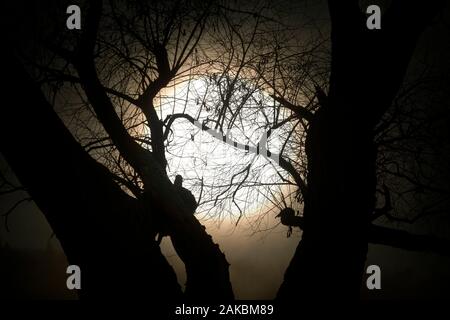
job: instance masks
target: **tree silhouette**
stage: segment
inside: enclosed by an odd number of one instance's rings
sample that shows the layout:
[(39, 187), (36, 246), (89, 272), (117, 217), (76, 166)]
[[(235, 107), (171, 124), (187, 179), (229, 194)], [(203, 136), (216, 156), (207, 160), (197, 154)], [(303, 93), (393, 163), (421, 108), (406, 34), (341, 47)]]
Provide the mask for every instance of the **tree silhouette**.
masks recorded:
[[(281, 300), (296, 299), (300, 296), (333, 298), (337, 297), (354, 298), (358, 296), (369, 242), (393, 246), (409, 250), (432, 251), (445, 255), (449, 254), (449, 241), (437, 237), (412, 234), (401, 229), (391, 228), (379, 223), (380, 216), (392, 221), (413, 222), (430, 215), (445, 212), (448, 205), (449, 189), (435, 176), (440, 173), (430, 169), (438, 154), (434, 145), (440, 135), (432, 132), (435, 125), (424, 112), (426, 105), (419, 99), (421, 95), (430, 94), (429, 86), (439, 88), (438, 81), (444, 80), (441, 73), (437, 79), (426, 79), (437, 75), (426, 72), (413, 80), (403, 81), (421, 32), (431, 23), (443, 6), (442, 2), (431, 3), (425, 8), (394, 1), (383, 17), (382, 31), (367, 30), (362, 9), (356, 1), (344, 5), (329, 1), (331, 21), (331, 70), (327, 70), (327, 60), (323, 61), (327, 46), (324, 39), (304, 40), (301, 46), (290, 41), (289, 30), (283, 30), (283, 35), (270, 34), (270, 41), (261, 37), (263, 27), (253, 28), (252, 16), (243, 10), (238, 11), (249, 19), (247, 28), (240, 23), (227, 18), (235, 42), (228, 40), (221, 50), (235, 56), (231, 64), (226, 56), (211, 81), (221, 90), (215, 96), (216, 116), (208, 120), (223, 132), (240, 125), (235, 123), (236, 115), (244, 115), (246, 109), (258, 109), (258, 105), (246, 102), (255, 86), (268, 92), (272, 99), (260, 100), (259, 109), (274, 110), (279, 117), (268, 117), (263, 127), (269, 134), (277, 129), (285, 130), (285, 143), (279, 152), (278, 173), (286, 184), (295, 184), (298, 189), (295, 199), (300, 203), (301, 215), (286, 207), (295, 203), (284, 203), (280, 208), (281, 223), (303, 228), (302, 240), (292, 261), (278, 295)], [(432, 192), (435, 199), (428, 199), (416, 215), (410, 218), (402, 218), (398, 211), (416, 209), (417, 203), (410, 195), (426, 198), (428, 192)], [(247, 88), (243, 91), (238, 79), (246, 79)], [(437, 105), (446, 103), (445, 99), (433, 101)], [(243, 176), (239, 186), (246, 181), (248, 174)], [(335, 276), (327, 276), (331, 267)]]
[[(374, 139), (374, 129), (391, 104), (400, 88), (417, 41), (421, 33), (443, 6), (443, 2), (433, 2), (424, 7), (395, 0), (385, 14), (381, 32), (373, 32), (365, 27), (365, 18), (357, 1), (349, 1), (344, 4), (336, 1), (328, 1), (332, 31), (331, 36), (332, 55), (328, 94), (318, 93), (320, 107), (311, 119), (305, 144), (308, 161), (307, 189), (303, 214), (305, 226), (301, 241), (286, 273), (284, 282), (278, 294), (279, 299), (290, 297), (295, 292), (306, 297), (343, 298), (357, 298), (360, 288), (368, 242), (374, 234), (381, 236), (370, 224), (371, 218), (375, 211), (377, 178), (376, 173), (377, 150)], [(336, 276), (330, 277), (325, 276), (331, 267)], [(371, 66), (369, 70), (364, 67), (367, 63)]]
[[(113, 5), (104, 8), (101, 1), (95, 1), (89, 7), (83, 32), (70, 39), (56, 31), (54, 40), (45, 43), (53, 54), (45, 54), (36, 66), (38, 71), (47, 71), (43, 83), (56, 78), (57, 86), (63, 81), (70, 81), (81, 91), (80, 98), (88, 103), (89, 108), (114, 147), (108, 160), (120, 154), (116, 169), (123, 170), (122, 163), (127, 162), (126, 172), (121, 176), (92, 159), (75, 140), (31, 81), (13, 57), (6, 57), (16, 68), (8, 74), (12, 77), (22, 76), (30, 92), (30, 100), (23, 102), (22, 106), (33, 105), (37, 107), (28, 113), (38, 123), (26, 125), (27, 132), (40, 131), (41, 137), (35, 142), (41, 151), (31, 148), (22, 153), (14, 151), (14, 138), (2, 142), (2, 151), (16, 173), (43, 212), (60, 240), (70, 263), (79, 265), (84, 272), (85, 286), (81, 294), (96, 296), (106, 292), (117, 296), (142, 293), (148, 286), (160, 298), (179, 297), (181, 293), (173, 272), (159, 250), (154, 238), (161, 228), (168, 229), (176, 250), (185, 264), (188, 276), (185, 294), (188, 298), (229, 299), (233, 296), (228, 274), (228, 265), (223, 254), (195, 217), (189, 213), (176, 189), (167, 176), (162, 124), (152, 104), (156, 94), (180, 73), (181, 68), (190, 57), (201, 35), (210, 4), (191, 7), (175, 2), (169, 7), (162, 3), (139, 2), (133, 7), (117, 8)], [(127, 121), (116, 112), (123, 101), (133, 105), (135, 114), (142, 117), (151, 133), (151, 141), (144, 141), (131, 135), (127, 127)], [(103, 76), (117, 82), (120, 89), (133, 88), (135, 96), (130, 96), (114, 87), (107, 88), (102, 84)], [(23, 160), (42, 152), (45, 164), (38, 161), (40, 168), (26, 165)], [(33, 187), (37, 180), (50, 182), (53, 178), (62, 180), (47, 188)], [(137, 48), (146, 54), (143, 66), (135, 55)], [(170, 63), (166, 47), (169, 41), (174, 44)], [(127, 75), (130, 70), (142, 76), (135, 82)], [(114, 32), (97, 33), (100, 27), (106, 29), (115, 24)], [(11, 108), (8, 119), (17, 117), (17, 109)], [(125, 62), (131, 67), (121, 71), (117, 64)], [(112, 62), (106, 72), (99, 72), (107, 61)], [(118, 261), (110, 271), (103, 270), (112, 261)], [(140, 281), (149, 271), (153, 281)], [(45, 133), (38, 129), (39, 123), (48, 125)], [(2, 137), (8, 137), (6, 124), (2, 129)], [(116, 182), (129, 190), (129, 194), (123, 191)], [(100, 26), (103, 11), (105, 25)], [(123, 108), (119, 114), (129, 114)], [(117, 279), (117, 269), (123, 269)], [(64, 216), (54, 211), (67, 212)], [(55, 186), (61, 191), (55, 193)]]
[[(93, 1), (87, 8), (81, 33), (50, 27), (31, 55), (21, 52), (21, 60), (7, 52), (2, 53), (6, 77), (11, 79), (4, 88), (15, 107), (4, 108), (0, 120), (1, 152), (46, 217), (62, 245), (70, 263), (82, 266), (84, 286), (82, 296), (140, 296), (156, 294), (159, 299), (200, 299), (229, 300), (233, 298), (226, 258), (190, 210), (186, 198), (170, 180), (176, 173), (185, 177), (184, 190), (196, 194), (197, 213), (220, 220), (237, 209), (236, 225), (264, 198), (271, 206), (258, 209), (251, 227), (260, 232), (267, 217), (279, 215), (282, 224), (303, 229), (302, 237), (276, 298), (283, 301), (300, 298), (358, 298), (369, 241), (412, 250), (431, 250), (448, 256), (448, 242), (435, 237), (413, 234), (378, 223), (383, 216), (392, 221), (413, 222), (443, 209), (449, 191), (429, 175), (435, 152), (433, 128), (423, 126), (430, 120), (415, 103), (430, 79), (422, 76), (411, 82), (404, 81), (419, 36), (444, 6), (444, 1), (432, 1), (423, 6), (394, 0), (383, 16), (382, 30), (367, 30), (364, 12), (356, 1), (328, 1), (332, 39), (320, 35), (321, 31), (307, 25), (300, 40), (292, 35), (300, 31), (287, 27), (275, 13), (276, 9), (263, 1), (250, 6), (224, 2), (137, 2), (131, 6), (116, 2)], [(205, 176), (199, 168), (208, 160), (195, 149), (189, 153), (183, 148), (203, 133), (215, 143), (228, 143), (239, 156), (211, 167), (212, 176)], [(187, 271), (186, 292), (182, 293), (173, 271), (160, 251), (157, 234), (169, 236)], [(414, 205), (412, 198), (426, 190), (436, 197), (414, 217), (399, 215), (403, 202)], [(192, 167), (173, 172), (177, 158), (189, 157)], [(176, 134), (185, 124), (191, 133), (182, 140)], [(19, 133), (11, 119), (22, 119)]]

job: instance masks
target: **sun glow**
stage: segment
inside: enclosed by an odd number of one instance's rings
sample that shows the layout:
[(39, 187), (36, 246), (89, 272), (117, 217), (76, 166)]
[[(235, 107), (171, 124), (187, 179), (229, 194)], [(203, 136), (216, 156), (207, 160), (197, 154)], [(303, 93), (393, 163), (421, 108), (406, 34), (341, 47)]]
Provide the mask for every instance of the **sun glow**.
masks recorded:
[[(296, 241), (285, 241), (286, 228), (275, 217), (279, 212), (279, 207), (284, 205), (279, 198), (286, 197), (289, 204), (289, 195), (295, 193), (296, 187), (285, 182), (288, 177), (275, 161), (263, 155), (236, 148), (195, 125), (185, 117), (178, 117), (171, 126), (166, 143), (166, 157), (168, 161), (168, 173), (172, 180), (177, 173), (184, 177), (184, 186), (190, 190), (199, 202), (196, 215), (208, 232), (220, 246), (230, 264), (230, 276), (236, 291), (237, 298), (269, 298), (263, 292), (276, 292), (278, 285), (282, 280), (286, 266), (295, 249)], [(220, 91), (211, 88), (206, 78), (198, 78), (177, 85), (165, 90), (159, 98), (159, 116), (167, 125), (171, 116), (179, 114), (185, 114), (214, 130), (221, 104)], [(243, 94), (238, 94), (230, 103), (231, 110), (241, 104), (240, 115), (228, 113), (223, 126), (223, 135), (231, 136), (231, 140), (254, 147), (259, 143), (277, 109), (269, 95), (259, 90), (254, 90), (252, 97), (242, 104)], [(169, 239), (165, 237), (160, 248), (176, 271), (179, 282), (183, 287), (186, 282), (186, 271), (183, 263), (177, 255)], [(274, 153), (279, 153), (286, 139), (282, 131), (274, 130), (267, 140), (266, 148)], [(262, 256), (277, 257), (272, 264), (263, 263), (256, 267), (253, 263)], [(267, 271), (271, 273), (274, 280), (261, 279), (254, 275)], [(247, 286), (247, 282), (255, 280), (258, 285)], [(294, 238), (299, 235), (296, 230)]]
[[(229, 97), (229, 106), (225, 112), (221, 114), (224, 93), (219, 88), (211, 86), (210, 80), (206, 76), (187, 81), (167, 89), (159, 96), (159, 117), (168, 125), (171, 116), (178, 115), (169, 128), (166, 143), (169, 176), (173, 177), (180, 173), (184, 179), (184, 186), (191, 190), (199, 203), (197, 214), (201, 220), (211, 219), (220, 223), (229, 216), (233, 222), (242, 217), (248, 219), (252, 214), (270, 211), (275, 208), (276, 195), (292, 191), (282, 180), (277, 162), (263, 154), (251, 151), (267, 148), (271, 153), (278, 153), (283, 145), (283, 140), (277, 130), (271, 133), (261, 149), (261, 138), (268, 132), (269, 124), (277, 109), (272, 98), (261, 90), (250, 88), (246, 82), (241, 82), (233, 97)], [(230, 141), (248, 146), (249, 151), (237, 148)], [(211, 133), (214, 128), (216, 133), (221, 132), (220, 137)], [(223, 142), (222, 135), (228, 138), (228, 143)], [(216, 122), (221, 121), (223, 132)], [(197, 125), (193, 124), (191, 120), (196, 120)], [(190, 117), (179, 116), (181, 113)], [(212, 129), (207, 132), (206, 127)]]

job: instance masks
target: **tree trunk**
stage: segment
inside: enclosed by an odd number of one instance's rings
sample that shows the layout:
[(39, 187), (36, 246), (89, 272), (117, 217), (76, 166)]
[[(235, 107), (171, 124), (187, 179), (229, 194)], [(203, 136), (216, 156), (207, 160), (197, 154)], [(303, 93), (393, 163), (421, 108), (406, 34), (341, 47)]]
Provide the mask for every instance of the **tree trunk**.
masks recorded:
[(401, 85), (420, 34), (445, 5), (445, 1), (434, 0), (424, 5), (411, 2), (394, 1), (383, 17), (381, 30), (367, 30), (365, 18), (357, 0), (342, 1), (328, 0), (332, 31), (331, 35), (332, 57), (328, 96), (314, 115), (309, 128), (306, 144), (308, 162), (307, 191), (305, 197), (304, 218), (305, 224), (302, 239), (286, 272), (284, 281), (278, 293), (278, 299), (285, 301), (302, 298), (313, 299), (358, 299), (367, 250), (369, 234), (369, 216), (375, 209), (376, 172), (375, 168), (376, 154), (373, 139), (374, 128), (392, 102)]
[[(158, 118), (152, 102), (156, 95), (169, 81), (174, 76), (169, 74), (167, 56), (166, 63), (158, 64), (158, 78), (149, 85), (135, 103), (141, 108), (151, 129), (152, 147), (151, 152), (137, 144), (125, 129), (115, 110), (98, 77), (93, 54), (98, 30), (102, 14), (102, 1), (94, 1), (89, 9), (86, 19), (86, 27), (78, 48), (78, 52), (72, 60), (79, 75), (81, 84), (99, 120), (122, 156), (134, 169), (142, 179), (144, 188), (143, 197), (144, 202), (152, 205), (157, 211), (153, 218), (160, 225), (154, 225), (155, 228), (168, 226), (169, 232), (176, 251), (185, 264), (187, 274), (186, 297), (190, 299), (201, 300), (233, 300), (233, 293), (231, 284), (229, 280), (228, 263), (224, 255), (206, 232), (205, 229), (187, 208), (174, 186), (169, 179), (165, 170), (166, 162), (164, 151), (163, 128), (162, 123)], [(155, 58), (164, 60), (161, 55), (168, 54), (159, 52)]]
[(17, 176), (46, 217), (62, 246), (70, 264), (75, 264), (81, 267), (81, 289), (79, 293), (81, 297), (98, 298), (129, 298), (134, 297), (164, 299), (176, 299), (181, 297), (181, 291), (174, 272), (162, 254), (154, 239), (155, 232), (152, 228), (152, 208), (125, 194), (108, 176), (109, 171), (91, 158), (74, 139), (17, 60), (13, 57), (6, 54), (3, 58), (3, 76), (8, 80), (3, 85), (3, 106), (0, 121), (0, 143), (1, 151)]
[(375, 154), (370, 133), (358, 127), (358, 122), (349, 123), (347, 115), (334, 112), (337, 108), (332, 106), (333, 101), (329, 101), (329, 105), (316, 114), (308, 133), (307, 150), (309, 167), (308, 180), (308, 193), (305, 199), (304, 220), (304, 228), (302, 240), (286, 273), (284, 282), (278, 294), (279, 299), (287, 299), (296, 297), (333, 299), (337, 297), (354, 299), (358, 297), (362, 273), (367, 251), (367, 240), (368, 216), (374, 209), (375, 179)]

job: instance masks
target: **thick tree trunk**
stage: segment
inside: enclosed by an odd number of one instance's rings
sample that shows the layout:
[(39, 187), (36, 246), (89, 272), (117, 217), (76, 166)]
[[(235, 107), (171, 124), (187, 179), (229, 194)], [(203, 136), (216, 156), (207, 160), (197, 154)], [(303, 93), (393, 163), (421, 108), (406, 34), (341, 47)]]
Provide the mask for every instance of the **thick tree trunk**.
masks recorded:
[(375, 154), (370, 134), (359, 128), (357, 122), (349, 123), (345, 114), (338, 114), (335, 107), (329, 105), (317, 114), (311, 125), (308, 135), (307, 148), (309, 168), (308, 179), (308, 193), (305, 200), (304, 225), (302, 240), (286, 273), (284, 282), (278, 294), (279, 299), (296, 298), (300, 296), (306, 298), (357, 298), (367, 251), (367, 239), (368, 217), (374, 207), (375, 182)]
[(376, 153), (372, 137), (374, 128), (394, 98), (402, 82), (417, 41), (421, 33), (445, 4), (442, 0), (435, 0), (425, 5), (394, 1), (383, 18), (381, 31), (367, 30), (364, 15), (357, 0), (341, 1), (329, 0), (329, 4), (332, 32), (332, 57), (329, 94), (326, 101), (320, 101), (321, 107), (314, 115), (309, 127), (306, 150), (308, 158), (308, 189), (305, 196), (304, 218), (305, 224), (302, 239), (286, 272), (284, 281), (278, 293), (278, 298), (283, 301), (301, 298), (358, 299), (369, 235), (369, 216), (375, 208), (376, 173), (375, 169)]
[(168, 231), (175, 249), (178, 255), (183, 262), (185, 266), (187, 277), (185, 297), (191, 300), (214, 301), (231, 301), (234, 297), (229, 276), (229, 264), (218, 246), (197, 219), (183, 202), (181, 195), (177, 193), (177, 189), (169, 180), (165, 174), (159, 169), (160, 174), (154, 165), (151, 177), (146, 183), (146, 195), (165, 215), (158, 215), (158, 219)]
[(165, 259), (155, 241), (151, 221), (152, 209), (125, 194), (108, 176), (108, 170), (94, 161), (77, 143), (16, 59), (11, 56), (5, 55), (2, 60), (4, 83), (2, 89), (3, 104), (0, 120), (0, 150), (20, 180), (44, 214), (61, 243), (70, 264), (80, 265), (81, 271), (81, 297), (100, 297), (129, 298), (133, 297), (165, 299), (181, 297), (181, 290), (176, 280), (176, 275)]
[(163, 127), (155, 111), (152, 101), (155, 96), (169, 81), (173, 76), (169, 71), (167, 56), (164, 60), (165, 49), (161, 47), (156, 54), (158, 69), (158, 77), (144, 91), (134, 104), (142, 110), (151, 129), (152, 148), (151, 152), (137, 144), (124, 128), (122, 123), (117, 114), (98, 77), (93, 55), (98, 30), (102, 13), (102, 1), (94, 1), (89, 9), (86, 19), (86, 26), (77, 53), (74, 57), (68, 57), (73, 63), (79, 75), (81, 84), (99, 120), (111, 138), (120, 153), (141, 177), (144, 185), (144, 201), (153, 205), (157, 212), (155, 216), (159, 223), (167, 226), (174, 245), (178, 254), (185, 264), (187, 274), (186, 297), (190, 299), (201, 300), (233, 300), (233, 292), (229, 278), (228, 263), (224, 255), (206, 232), (204, 228), (189, 210), (168, 177), (165, 170), (166, 162), (164, 154)]
[(86, 296), (96, 296), (115, 295), (127, 297), (138, 296), (142, 298), (154, 295), (158, 298), (171, 300), (181, 298), (181, 291), (174, 272), (162, 255), (154, 239), (158, 226), (155, 222), (163, 217), (166, 223), (170, 225), (170, 235), (180, 257), (185, 264), (188, 277), (185, 297), (191, 299), (232, 300), (233, 295), (226, 258), (196, 218), (184, 206), (164, 171), (149, 159), (147, 167), (148, 175), (146, 196), (139, 201), (128, 196), (112, 181), (108, 170), (91, 159), (77, 143), (17, 61), (8, 55), (7, 69), (4, 74), (10, 81), (5, 89), (4, 97), (12, 97), (12, 101), (6, 102), (0, 119), (1, 151), (46, 217), (62, 245), (70, 263), (81, 266), (83, 277), (83, 288), (79, 294)]

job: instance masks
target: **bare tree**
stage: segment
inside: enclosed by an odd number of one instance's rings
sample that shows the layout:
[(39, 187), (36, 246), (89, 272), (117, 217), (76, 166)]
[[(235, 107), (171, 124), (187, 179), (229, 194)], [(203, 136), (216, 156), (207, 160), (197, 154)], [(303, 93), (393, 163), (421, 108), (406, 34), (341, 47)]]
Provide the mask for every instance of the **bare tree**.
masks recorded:
[[(444, 178), (438, 178), (439, 172), (432, 167), (439, 155), (435, 143), (442, 140), (436, 133), (436, 120), (427, 115), (423, 97), (429, 98), (432, 93), (435, 110), (446, 99), (437, 100), (443, 88), (430, 92), (443, 78), (426, 79), (423, 74), (403, 80), (416, 43), (423, 29), (431, 23), (442, 3), (431, 4), (423, 14), (421, 24), (412, 26), (412, 19), (421, 12), (418, 7), (393, 3), (384, 17), (385, 27), (381, 35), (366, 29), (363, 12), (357, 3), (342, 5), (329, 2), (332, 21), (331, 60), (327, 58), (328, 41), (321, 36), (313, 40), (294, 45), (287, 28), (277, 33), (262, 32), (263, 26), (256, 26), (261, 13), (230, 5), (224, 10), (245, 18), (225, 19), (227, 27), (219, 37), (227, 39), (226, 43), (215, 40), (229, 56), (220, 58), (215, 71), (209, 79), (215, 88), (205, 101), (216, 108), (207, 121), (224, 134), (241, 128), (251, 112), (264, 114), (266, 118), (259, 126), (270, 135), (272, 131), (282, 129), (284, 142), (280, 149), (271, 149), (280, 155), (279, 162), (274, 165), (282, 183), (296, 186), (297, 208), (304, 212), (291, 218), (281, 214), (282, 222), (305, 229), (301, 242), (278, 295), (283, 299), (296, 296), (301, 286), (305, 295), (322, 295), (324, 291), (332, 297), (339, 294), (356, 297), (359, 291), (368, 242), (384, 244), (409, 250), (433, 251), (445, 255), (449, 254), (449, 242), (439, 237), (408, 233), (400, 225), (398, 229), (380, 222), (381, 217), (394, 221), (412, 223), (423, 217), (447, 212), (449, 190)], [(252, 160), (246, 162), (232, 179), (220, 196), (233, 199), (255, 170)], [(325, 275), (332, 261), (340, 261), (344, 256), (344, 261), (337, 268), (339, 275), (331, 285)], [(275, 196), (274, 183), (263, 192), (273, 201), (285, 198), (282, 189)], [(373, 63), (374, 69), (366, 72), (363, 66), (366, 61)], [(257, 99), (257, 92), (266, 92), (267, 99)], [(294, 201), (281, 204), (280, 208), (295, 205)], [(247, 123), (247, 136), (252, 134), (251, 127)], [(279, 31), (274, 23), (269, 29)], [(391, 47), (399, 49), (390, 55)], [(256, 197), (247, 196), (248, 203)], [(344, 14), (353, 17), (345, 21)]]
[[(356, 0), (341, 4), (330, 0), (331, 38), (309, 20), (299, 28), (290, 27), (270, 2), (260, 1), (242, 4), (231, 2), (137, 2), (131, 6), (112, 1), (105, 5), (97, 1), (90, 4), (83, 33), (56, 32), (47, 40), (38, 59), (25, 56), (23, 60), (63, 122), (64, 126), (31, 82), (27, 84), (44, 112), (26, 114), (26, 134), (38, 128), (32, 117), (52, 125), (48, 128), (61, 133), (61, 137), (39, 134), (30, 139), (36, 146), (29, 150), (14, 149), (9, 143), (20, 141), (18, 136), (2, 140), (2, 152), (47, 217), (71, 261), (93, 269), (91, 281), (103, 272), (97, 266), (116, 255), (116, 250), (106, 250), (102, 258), (93, 259), (92, 243), (118, 243), (122, 249), (120, 256), (154, 263), (151, 273), (165, 275), (154, 281), (162, 288), (167, 281), (165, 296), (181, 296), (172, 272), (159, 250), (156, 235), (170, 235), (177, 253), (185, 264), (188, 278), (186, 296), (196, 298), (232, 298), (227, 261), (185, 203), (169, 179), (181, 173), (186, 188), (194, 194), (199, 206), (196, 211), (198, 216), (222, 221), (229, 216), (237, 225), (244, 217), (255, 232), (273, 228), (269, 220), (280, 212), (281, 223), (303, 229), (302, 238), (277, 297), (287, 300), (291, 297), (357, 297), (369, 242), (380, 243), (413, 250), (431, 250), (448, 255), (448, 244), (438, 238), (414, 235), (379, 223), (382, 218), (410, 222), (442, 210), (449, 191), (434, 179), (435, 172), (429, 168), (436, 154), (429, 142), (434, 139), (432, 127), (423, 127), (428, 119), (416, 105), (418, 88), (426, 88), (427, 79), (417, 78), (420, 84), (403, 82), (418, 37), (442, 6), (442, 2), (430, 3), (424, 9), (394, 1), (384, 17), (382, 31), (367, 31), (364, 15)], [(46, 177), (35, 173), (43, 165), (56, 184), (57, 172), (52, 165), (67, 174), (69, 194), (51, 188), (40, 192), (38, 180)], [(430, 207), (413, 217), (405, 217), (398, 213), (425, 189), (433, 196)], [(23, 159), (39, 152), (39, 146), (46, 150), (43, 160), (28, 169)], [(87, 197), (65, 217), (56, 215), (56, 211), (65, 210), (65, 202), (76, 202), (78, 197)], [(150, 252), (144, 257), (129, 248), (138, 244)], [(66, 168), (55, 160), (76, 155)], [(19, 117), (18, 110), (6, 110), (4, 119)], [(81, 246), (76, 230), (89, 230)], [(84, 205), (92, 206), (82, 218), (76, 214)], [(124, 225), (128, 228), (123, 243), (117, 235)], [(110, 211), (115, 213), (116, 221), (104, 225)], [(89, 185), (89, 189), (81, 194), (74, 184)], [(3, 120), (3, 137), (12, 125)], [(22, 67), (15, 65), (8, 69), (11, 75)], [(56, 193), (63, 201), (51, 205)], [(327, 277), (331, 266), (337, 277)], [(69, 220), (78, 222), (66, 231)], [(422, 22), (412, 23), (421, 12)], [(67, 146), (57, 152), (53, 149), (63, 144)], [(108, 240), (98, 242), (106, 234)]]
[[(51, 40), (45, 40), (46, 51), (40, 60), (31, 59), (31, 67), (49, 98), (55, 105), (70, 92), (73, 98), (70, 102), (78, 101), (72, 110), (64, 108), (62, 112), (71, 111), (72, 117), (61, 114), (71, 132), (97, 162), (86, 160), (96, 173), (86, 179), (91, 180), (103, 174), (103, 181), (113, 189), (116, 184), (127, 192), (116, 190), (117, 209), (126, 207), (124, 198), (136, 207), (136, 214), (118, 213), (131, 223), (129, 231), (124, 231), (126, 240), (120, 247), (133, 246), (155, 248), (155, 236), (162, 230), (167, 230), (178, 253), (185, 264), (188, 276), (185, 293), (189, 298), (229, 299), (233, 296), (228, 274), (228, 265), (223, 254), (195, 217), (189, 212), (166, 173), (163, 122), (159, 118), (154, 104), (157, 94), (172, 82), (177, 83), (190, 68), (188, 64), (193, 55), (194, 49), (201, 38), (211, 3), (201, 3), (191, 4), (177, 1), (169, 4), (157, 2), (149, 3), (143, 1), (131, 6), (112, 2), (105, 6), (98, 0), (89, 5), (83, 32), (73, 35), (56, 29)], [(65, 230), (70, 223), (66, 217), (59, 220), (48, 219), (59, 238), (70, 262), (86, 270), (88, 287), (95, 287), (93, 295), (105, 290), (105, 282), (98, 280), (103, 278), (99, 264), (102, 260), (90, 259), (90, 253), (84, 253), (89, 242), (96, 243), (103, 233), (122, 232), (119, 225), (102, 226), (101, 219), (92, 224), (86, 245), (76, 245), (78, 237)], [(29, 189), (30, 194), (47, 215), (45, 203), (51, 202), (54, 195), (49, 188), (43, 194)], [(11, 155), (15, 151), (4, 147), (5, 156), (22, 181), (20, 163), (15, 163), (17, 154)], [(92, 189), (86, 202), (102, 207), (102, 199)], [(42, 123), (50, 122), (64, 130), (48, 112), (42, 115)], [(67, 144), (78, 151), (77, 157), (86, 157), (66, 134)], [(132, 247), (129, 252), (121, 252), (124, 256), (143, 255), (148, 251), (136, 252)], [(157, 261), (150, 252), (148, 259)], [(85, 230), (81, 221), (78, 230)], [(49, 108), (41, 101), (41, 108)], [(159, 248), (154, 252), (160, 255)]]

